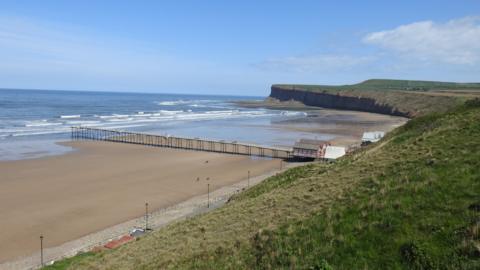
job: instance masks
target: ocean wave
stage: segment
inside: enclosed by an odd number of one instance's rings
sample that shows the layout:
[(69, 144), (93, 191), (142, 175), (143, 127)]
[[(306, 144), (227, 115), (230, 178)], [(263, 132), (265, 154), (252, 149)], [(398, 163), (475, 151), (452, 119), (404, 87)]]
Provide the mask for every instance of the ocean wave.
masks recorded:
[(131, 121), (135, 118), (131, 117), (125, 118), (121, 117), (123, 118), (111, 118), (106, 121), (112, 122), (127, 121)]
[(60, 115), (60, 118), (63, 119), (68, 119), (79, 118), (82, 116), (80, 115)]
[(93, 121), (85, 120), (83, 121), (67, 121), (66, 124), (71, 125), (81, 125), (83, 126), (96, 124), (101, 123), (100, 121), (96, 121), (92, 120)]
[(146, 125), (136, 124), (132, 124), (128, 125), (123, 125), (109, 126), (109, 129), (126, 129), (128, 128), (141, 127)]
[[(49, 129), (26, 130), (17, 130), (8, 134), (0, 134), (0, 137), (20, 137), (40, 135), (58, 134), (69, 133), (71, 130), (71, 126), (63, 126), (59, 128)], [(115, 125), (106, 125), (96, 126), (100, 128), (117, 129), (124, 129), (138, 127), (145, 126), (145, 124), (139, 124), (135, 123), (129, 124), (121, 124), (115, 123)]]
[(152, 112), (138, 112), (131, 114), (96, 115), (76, 120), (74, 119), (62, 121), (52, 119), (48, 120), (46, 119), (29, 121), (21, 123), (21, 126), (6, 126), (0, 130), (0, 137), (38, 135), (60, 133), (69, 133), (72, 126), (83, 126), (109, 129), (118, 128), (131, 128), (149, 125), (156, 123), (180, 121), (193, 121), (242, 118), (270, 117), (281, 116), (294, 116), (307, 115), (303, 112), (278, 111), (264, 110), (245, 110), (237, 109), (225, 110), (220, 109), (201, 112), (189, 110), (160, 110)]
[(160, 110), (158, 113), (161, 115), (173, 115), (185, 112), (182, 110)]
[(155, 113), (151, 113), (135, 114), (131, 115), (127, 118), (123, 118), (107, 117), (104, 122), (99, 123), (105, 123), (105, 127), (108, 127), (108, 122), (122, 123), (122, 124), (158, 122), (167, 121), (192, 120), (209, 120), (225, 118), (251, 117), (266, 116), (271, 116), (276, 115), (265, 111), (251, 111), (229, 110), (222, 110), (202, 112), (194, 112), (190, 110), (182, 111), (180, 110), (176, 111), (172, 111), (162, 110)]
[(186, 104), (191, 103), (191, 101), (179, 100), (175, 101), (160, 101), (154, 102), (158, 105), (165, 106), (172, 106)]
[(65, 127), (61, 129), (56, 129), (40, 130), (25, 132), (26, 131), (9, 134), (9, 136), (15, 137), (28, 136), (41, 135), (54, 134), (65, 133), (70, 132), (70, 127)]
[(204, 113), (209, 114), (213, 114), (224, 113), (228, 113), (239, 112), (239, 110), (218, 110), (216, 111), (208, 111)]
[(118, 117), (114, 115), (102, 115), (98, 116), (95, 116), (101, 119), (105, 119), (116, 118)]
[(149, 117), (153, 115), (149, 113), (139, 112), (136, 114), (130, 116), (137, 117)]
[(52, 126), (63, 125), (63, 123), (53, 122), (40, 121), (38, 122), (30, 122), (26, 124), (25, 123), (25, 127), (41, 127)]
[(130, 115), (114, 114), (110, 115), (95, 115), (95, 117), (102, 119), (119, 118), (126, 118), (130, 117)]
[(163, 106), (174, 106), (178, 105), (195, 104), (203, 103), (207, 103), (220, 102), (217, 100), (176, 100), (174, 101), (156, 101), (155, 104)]
[(283, 111), (282, 110), (281, 115), (286, 116), (306, 116), (309, 115), (305, 112), (302, 112), (288, 111)]

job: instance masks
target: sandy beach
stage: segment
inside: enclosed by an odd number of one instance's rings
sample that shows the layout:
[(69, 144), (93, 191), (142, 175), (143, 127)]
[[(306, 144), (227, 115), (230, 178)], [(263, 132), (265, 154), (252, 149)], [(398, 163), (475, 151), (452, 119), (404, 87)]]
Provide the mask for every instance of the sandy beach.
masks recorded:
[(279, 160), (255, 159), (248, 157), (213, 153), (149, 147), (116, 143), (98, 142), (71, 142), (67, 145), (74, 147), (77, 151), (63, 155), (37, 159), (0, 162), (0, 244), (0, 262), (8, 261), (20, 256), (25, 256), (38, 251), (40, 234), (45, 235), (45, 248), (56, 246), (117, 224), (142, 216), (145, 211), (145, 201), (152, 211), (176, 204), (207, 192), (207, 183), (212, 191), (245, 179), (249, 169), (252, 176), (261, 175), (279, 168)]
[(372, 113), (342, 110), (322, 109), (308, 110), (308, 117), (304, 117), (296, 119), (276, 122), (274, 126), (280, 129), (291, 130), (298, 132), (305, 132), (317, 134), (331, 135), (332, 139), (329, 140), (332, 145), (347, 147), (360, 144), (363, 133), (371, 131), (379, 131), (388, 132), (406, 123), (408, 118)]
[[(247, 171), (251, 171), (251, 177), (262, 176), (279, 169), (281, 161), (273, 159), (252, 158), (245, 156), (144, 146), (109, 142), (78, 141), (61, 144), (77, 149), (67, 154), (33, 159), (0, 162), (0, 263), (31, 255), (39, 250), (39, 235), (45, 235), (44, 248), (52, 248), (143, 216), (145, 212), (145, 203), (149, 202), (149, 209), (153, 211), (178, 204), (207, 193), (207, 185), (210, 184), (210, 191), (234, 185), (247, 178)], [(332, 135), (332, 144), (346, 146), (359, 143), (363, 132), (375, 130), (388, 131), (404, 123), (408, 119), (377, 114), (348, 111), (322, 110), (309, 110), (308, 116), (295, 119), (270, 123), (271, 127), (280, 130)], [(252, 131), (259, 127), (251, 125)]]
[(364, 132), (377, 131), (389, 132), (395, 128), (404, 124), (408, 121), (408, 118), (375, 113), (345, 110), (339, 110), (308, 106), (296, 101), (279, 101), (273, 98), (267, 98), (266, 100), (260, 101), (236, 101), (237, 105), (248, 108), (264, 108), (278, 110), (284, 110), (303, 111), (309, 115), (306, 117), (300, 117), (293, 119), (280, 121), (272, 123), (272, 126), (281, 130), (328, 135), (332, 138), (328, 140), (332, 145), (347, 147), (357, 145), (361, 142), (361, 138)]

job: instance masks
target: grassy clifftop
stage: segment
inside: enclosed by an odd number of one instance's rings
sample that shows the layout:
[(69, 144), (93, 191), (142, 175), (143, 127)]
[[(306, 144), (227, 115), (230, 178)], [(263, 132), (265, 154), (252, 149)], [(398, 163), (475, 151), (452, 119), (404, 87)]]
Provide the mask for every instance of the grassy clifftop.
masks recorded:
[(447, 82), (427, 81), (405, 80), (374, 79), (371, 79), (360, 83), (349, 85), (341, 85), (337, 86), (325, 85), (303, 85), (281, 84), (277, 84), (273, 86), (285, 88), (299, 88), (312, 91), (345, 90), (358, 90), (381, 91), (389, 90), (408, 91), (436, 91), (449, 90), (451, 91), (480, 90), (480, 83), (459, 83)]
[(397, 129), (381, 141), (334, 164), (317, 164), (295, 168), (271, 178), (236, 197), (224, 207), (198, 217), (171, 225), (113, 251), (106, 251), (74, 259), (52, 268), (61, 269), (160, 269), (167, 268), (230, 269), (400, 269), (480, 269), (480, 159), (480, 102), (475, 100), (444, 113), (418, 117)]

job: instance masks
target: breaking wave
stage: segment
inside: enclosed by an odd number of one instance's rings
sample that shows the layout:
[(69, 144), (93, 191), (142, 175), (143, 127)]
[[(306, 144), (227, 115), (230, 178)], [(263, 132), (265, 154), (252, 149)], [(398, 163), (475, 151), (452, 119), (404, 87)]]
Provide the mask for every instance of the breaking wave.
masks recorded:
[(112, 129), (119, 128), (130, 128), (150, 125), (153, 123), (159, 123), (171, 121), (188, 121), (211, 120), (222, 119), (245, 118), (283, 116), (300, 116), (306, 114), (302, 112), (273, 111), (269, 110), (242, 110), (234, 109), (232, 110), (217, 110), (198, 112), (190, 110), (161, 110), (150, 112), (145, 112), (141, 111), (131, 114), (119, 114), (86, 116), (76, 115), (63, 115), (59, 118), (27, 121), (21, 126), (17, 126), (0, 128), (0, 137), (10, 137), (64, 133), (70, 132), (71, 127), (76, 126), (92, 127)]

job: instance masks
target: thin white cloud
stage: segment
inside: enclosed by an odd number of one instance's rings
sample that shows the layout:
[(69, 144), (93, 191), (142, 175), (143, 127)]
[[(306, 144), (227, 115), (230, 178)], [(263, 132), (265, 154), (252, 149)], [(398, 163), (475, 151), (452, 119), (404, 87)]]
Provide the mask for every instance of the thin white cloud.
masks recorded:
[(0, 71), (21, 74), (48, 74), (59, 76), (63, 74), (73, 74), (79, 78), (106, 78), (123, 80), (128, 79), (134, 79), (138, 80), (149, 79), (155, 80), (163, 76), (168, 77), (172, 74), (179, 71), (192, 70), (197, 66), (204, 66), (209, 64), (198, 60), (186, 59), (162, 51), (157, 44), (149, 44), (116, 37), (105, 37), (93, 32), (71, 26), (64, 26), (25, 18), (0, 16), (0, 67)]
[(7, 16), (0, 14), (0, 88), (28, 88), (139, 91), (160, 91), (167, 92), (176, 91), (190, 93), (201, 87), (210, 91), (234, 91), (225, 88), (244, 83), (245, 79), (232, 74), (231, 67), (226, 68), (223, 62), (183, 55), (178, 52), (172, 53), (172, 49), (164, 46), (160, 41), (147, 41), (118, 36), (108, 36), (93, 29), (62, 23), (15, 16)]
[(256, 65), (257, 67), (268, 70), (279, 70), (291, 72), (308, 72), (331, 71), (335, 71), (348, 70), (360, 65), (368, 63), (374, 60), (374, 57), (368, 56), (355, 56), (347, 55), (325, 54), (320, 55), (298, 56), (268, 59)]
[[(255, 88), (251, 85), (267, 85), (287, 76), (281, 70), (291, 72), (291, 80), (295, 80), (295, 75), (325, 73), (332, 74), (337, 71), (352, 69), (370, 61), (372, 57), (327, 54), (270, 59), (257, 64), (262, 70), (248, 68), (243, 65), (237, 66), (227, 63), (202, 59), (194, 59), (164, 52), (160, 44), (151, 44), (119, 37), (104, 36), (91, 29), (28, 18), (2, 16), (0, 15), (0, 87), (9, 87), (71, 89), (129, 89), (142, 88), (154, 89), (160, 86), (163, 91), (170, 91), (170, 87), (194, 90), (199, 87), (220, 89), (231, 88)], [(244, 79), (248, 76), (252, 81)]]
[(367, 44), (377, 45), (385, 49), (395, 52), (400, 56), (425, 62), (434, 63), (443, 63), (463, 65), (475, 65), (480, 63), (480, 17), (467, 17), (459, 19), (453, 20), (444, 23), (436, 23), (432, 21), (425, 21), (417, 22), (400, 26), (394, 29), (370, 33), (363, 38), (363, 42)]

